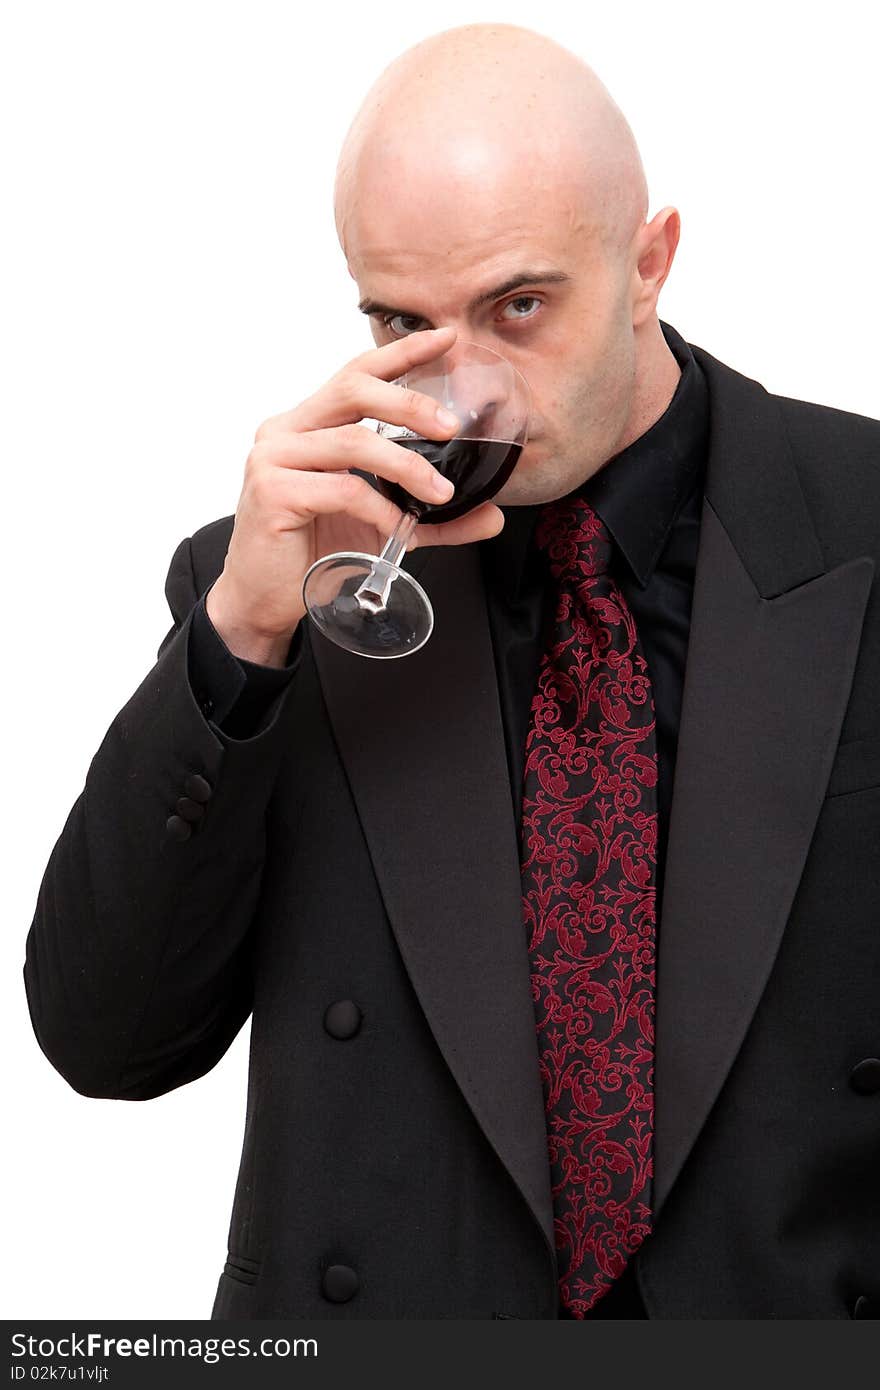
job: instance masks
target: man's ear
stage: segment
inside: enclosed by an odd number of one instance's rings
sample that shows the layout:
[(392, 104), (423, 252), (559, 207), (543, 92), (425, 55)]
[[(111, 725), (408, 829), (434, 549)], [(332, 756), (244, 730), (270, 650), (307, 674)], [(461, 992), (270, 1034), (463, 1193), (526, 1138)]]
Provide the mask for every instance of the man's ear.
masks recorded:
[(636, 251), (637, 260), (633, 275), (633, 299), (632, 312), (633, 326), (638, 327), (655, 312), (660, 290), (670, 271), (680, 236), (680, 216), (677, 209), (670, 206), (662, 209), (652, 220), (639, 230)]

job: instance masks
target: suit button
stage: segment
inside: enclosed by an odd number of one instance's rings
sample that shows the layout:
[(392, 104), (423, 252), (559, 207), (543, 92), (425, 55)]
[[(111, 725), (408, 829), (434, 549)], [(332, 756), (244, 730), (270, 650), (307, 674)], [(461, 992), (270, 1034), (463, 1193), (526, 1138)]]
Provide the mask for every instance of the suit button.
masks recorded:
[(189, 774), (184, 780), (184, 791), (187, 797), (198, 803), (204, 804), (209, 800), (212, 793), (211, 784), (202, 776), (198, 774)]
[(359, 1281), (356, 1271), (344, 1265), (331, 1265), (325, 1270), (322, 1280), (322, 1291), (325, 1297), (331, 1301), (338, 1303), (349, 1301), (358, 1291)]
[(850, 1086), (859, 1094), (868, 1095), (880, 1092), (880, 1058), (873, 1057), (864, 1059), (853, 1068), (849, 1077)]
[(361, 1027), (362, 1013), (358, 1006), (352, 1000), (341, 1000), (332, 1004), (326, 1009), (323, 1020), (325, 1029), (331, 1036), (339, 1040), (346, 1040), (356, 1035)]
[(861, 1295), (856, 1301), (853, 1309), (852, 1316), (855, 1319), (880, 1319), (880, 1303)]
[(202, 819), (204, 812), (204, 805), (187, 797), (179, 797), (175, 805), (175, 811), (186, 821), (195, 823)]
[(188, 840), (192, 832), (191, 826), (182, 818), (178, 815), (172, 815), (166, 822), (166, 831), (169, 837), (177, 841), (182, 842)]

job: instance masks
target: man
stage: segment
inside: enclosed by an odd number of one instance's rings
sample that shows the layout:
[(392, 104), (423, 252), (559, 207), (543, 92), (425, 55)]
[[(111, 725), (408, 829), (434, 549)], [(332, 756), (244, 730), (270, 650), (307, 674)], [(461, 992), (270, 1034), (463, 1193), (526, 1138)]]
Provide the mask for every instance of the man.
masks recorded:
[[(880, 616), (873, 578), (880, 531), (880, 424), (766, 392), (660, 322), (656, 305), (679, 241), (675, 208), (648, 217), (644, 173), (628, 124), (589, 68), (546, 37), (507, 25), (475, 25), (438, 34), (405, 53), (379, 78), (355, 120), (340, 156), (336, 209), (340, 240), (377, 343), (306, 401), (258, 429), (236, 514), (207, 525), (176, 549), (165, 588), (174, 619), (155, 666), (109, 728), (48, 865), (27, 947), (26, 980), (35, 1033), (51, 1062), (83, 1094), (146, 1100), (205, 1074), (253, 1012), (245, 1141), (214, 1317), (842, 1318), (880, 1315), (880, 931)], [(381, 417), (437, 439), (453, 433), (426, 398), (392, 384), (408, 366), (448, 351), (459, 337), (494, 347), (521, 371), (532, 389), (531, 437), (504, 491), (457, 522), (419, 525), (406, 565), (429, 589), (437, 624), (426, 647), (403, 661), (365, 662), (326, 642), (303, 617), (301, 578), (314, 558), (338, 549), (375, 550), (400, 514), (361, 474), (400, 479), (426, 502), (450, 495), (427, 464), (357, 422)]]

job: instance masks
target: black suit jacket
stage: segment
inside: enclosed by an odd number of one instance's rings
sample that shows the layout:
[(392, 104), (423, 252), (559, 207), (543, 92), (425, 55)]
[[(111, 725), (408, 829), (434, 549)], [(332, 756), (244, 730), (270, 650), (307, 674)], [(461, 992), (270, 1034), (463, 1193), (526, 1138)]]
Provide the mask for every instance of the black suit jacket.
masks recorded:
[[(298, 672), (267, 728), (251, 739), (230, 740), (207, 721), (187, 681), (187, 637), (193, 606), (220, 571), (233, 525), (227, 516), (180, 543), (165, 586), (174, 621), (151, 671), (111, 725), (50, 859), (28, 940), (25, 976), (39, 1044), (72, 1086), (87, 1095), (143, 1100), (195, 1079), (215, 1064), (253, 1010), (247, 1126), (214, 1317), (557, 1317), (557, 1298), (545, 1126), (521, 907), (517, 840), (478, 547), (416, 549), (405, 562), (429, 589), (437, 620), (431, 642), (404, 662), (370, 662), (347, 655), (307, 627)], [(655, 1230), (636, 1261), (640, 1291), (650, 1317), (842, 1318), (880, 1313), (880, 1062), (880, 932), (880, 614), (874, 573), (880, 542), (880, 423), (772, 394), (695, 347), (710, 387), (711, 435), (659, 935), (656, 1063)], [(213, 788), (201, 823), (185, 842), (170, 837), (165, 825), (193, 772)]]

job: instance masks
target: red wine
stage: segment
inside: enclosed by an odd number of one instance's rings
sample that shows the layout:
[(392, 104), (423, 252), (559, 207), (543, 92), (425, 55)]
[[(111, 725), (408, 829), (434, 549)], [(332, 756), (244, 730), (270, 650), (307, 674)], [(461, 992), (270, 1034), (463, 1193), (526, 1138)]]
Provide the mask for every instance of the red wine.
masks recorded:
[(503, 487), (513, 471), (522, 450), (521, 444), (488, 439), (453, 439), (449, 441), (435, 441), (410, 437), (392, 441), (400, 446), (423, 456), (441, 473), (454, 483), (456, 490), (451, 499), (444, 503), (430, 503), (415, 497), (398, 483), (376, 476), (375, 481), (380, 491), (403, 510), (416, 510), (420, 517), (434, 523), (450, 521), (459, 517), (491, 498)]

